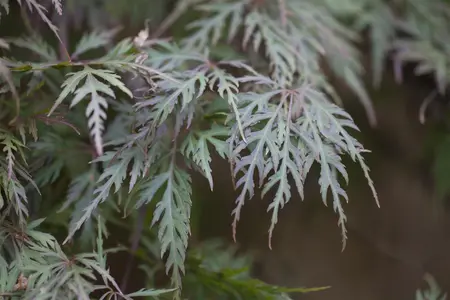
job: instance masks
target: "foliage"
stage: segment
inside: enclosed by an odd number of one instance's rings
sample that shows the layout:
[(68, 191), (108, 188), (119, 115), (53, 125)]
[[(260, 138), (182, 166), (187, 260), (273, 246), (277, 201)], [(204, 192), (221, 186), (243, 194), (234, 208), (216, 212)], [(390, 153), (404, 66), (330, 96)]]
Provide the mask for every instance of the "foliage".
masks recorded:
[(246, 256), (238, 255), (235, 247), (229, 247), (228, 249), (219, 241), (212, 240), (198, 247), (192, 256), (189, 270), (190, 272), (186, 275), (187, 291), (190, 299), (210, 299), (217, 290), (216, 297), (221, 297), (216, 299), (229, 299), (233, 297), (241, 299), (289, 299), (288, 293), (298, 292), (303, 293), (323, 290), (328, 288), (286, 288), (269, 285), (250, 277), (248, 267), (250, 263), (250, 258)]
[[(415, 62), (417, 74), (430, 73), (434, 75), (439, 92), (444, 93), (449, 80), (447, 34), (449, 7), (439, 0), (404, 0), (389, 4), (381, 0), (310, 0), (216, 0), (181, 0), (174, 6), (168, 1), (153, 1), (167, 16), (155, 31), (152, 20), (134, 37), (117, 38), (118, 30), (109, 28), (110, 22), (101, 11), (122, 11), (125, 1), (99, 1), (95, 7), (88, 1), (67, 1), (67, 8), (61, 1), (1, 0), (0, 5), (7, 15), (18, 4), (29, 34), (0, 39), (4, 55), (1, 61), (0, 142), (3, 146), (0, 158), (0, 206), (1, 212), (0, 295), (30, 299), (82, 298), (127, 299), (173, 294), (175, 298), (240, 297), (247, 299), (289, 299), (286, 293), (315, 291), (321, 289), (289, 289), (273, 286), (251, 278), (237, 258), (226, 257), (217, 265), (209, 260), (213, 255), (199, 255), (200, 248), (188, 249), (191, 232), (191, 210), (196, 204), (192, 196), (192, 171), (199, 171), (214, 189), (212, 163), (214, 152), (230, 163), (233, 182), (238, 192), (233, 224), (234, 237), (244, 203), (256, 195), (255, 183), (259, 185), (263, 197), (274, 193), (267, 210), (272, 214), (269, 230), (269, 246), (280, 211), (290, 199), (294, 190), (303, 198), (304, 183), (314, 163), (320, 170), (318, 181), (323, 202), (327, 205), (329, 196), (337, 215), (344, 247), (347, 237), (344, 203), (349, 200), (344, 187), (349, 180), (343, 158), (348, 156), (359, 165), (378, 205), (378, 197), (362, 153), (368, 152), (354, 136), (359, 127), (343, 108), (332, 78), (348, 86), (364, 106), (370, 124), (376, 125), (376, 117), (363, 80), (364, 69), (357, 44), (366, 29), (369, 34), (374, 85), (380, 85), (387, 56), (391, 53), (397, 71), (404, 63)], [(122, 212), (135, 222), (132, 257), (140, 250), (155, 253), (155, 261), (161, 260), (170, 279), (170, 289), (157, 289), (156, 284), (126, 296), (109, 272), (105, 254), (123, 249), (103, 250), (103, 240), (108, 228), (125, 227), (117, 213)], [(51, 36), (30, 26), (36, 15), (51, 30)], [(65, 202), (50, 196), (60, 186), (68, 193)], [(143, 266), (149, 279), (160, 265), (154, 261)], [(84, 13), (88, 29), (71, 28)], [(172, 28), (187, 28), (182, 33), (174, 30), (172, 39), (160, 38)], [(132, 11), (144, 7), (140, 0), (126, 8)], [(152, 215), (149, 227), (142, 230), (147, 214)], [(58, 243), (63, 231), (66, 240)], [(67, 37), (69, 29), (77, 33)], [(50, 43), (55, 35), (59, 43)], [(9, 18), (3, 13), (2, 22)]]
[(445, 300), (448, 296), (442, 292), (439, 287), (435, 280), (431, 275), (427, 274), (426, 274), (424, 278), (426, 281), (429, 287), (429, 289), (425, 290), (417, 290), (416, 293), (416, 300), (423, 300), (427, 299), (434, 300)]

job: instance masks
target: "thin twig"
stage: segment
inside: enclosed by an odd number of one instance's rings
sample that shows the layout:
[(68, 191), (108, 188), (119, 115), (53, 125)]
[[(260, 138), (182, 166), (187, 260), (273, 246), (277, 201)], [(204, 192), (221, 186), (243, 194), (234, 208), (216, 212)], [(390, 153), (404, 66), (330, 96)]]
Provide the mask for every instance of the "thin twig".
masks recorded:
[(280, 13), (280, 19), (282, 27), (285, 28), (287, 25), (287, 18), (288, 12), (287, 12), (285, 0), (278, 0), (278, 4)]
[(133, 265), (135, 255), (137, 251), (142, 234), (143, 229), (147, 210), (145, 206), (141, 206), (138, 210), (137, 223), (134, 231), (132, 236), (130, 253), (125, 272), (123, 276), (121, 286), (121, 290), (125, 292), (129, 279)]
[(59, 55), (61, 60), (65, 60), (65, 58), (69, 57), (69, 61), (70, 59), (70, 55), (68, 55), (68, 51), (65, 45), (69, 45), (68, 28), (68, 23), (70, 22), (69, 17), (68, 15), (63, 16), (56, 12), (56, 19), (58, 19), (59, 30), (60, 32), (61, 42), (59, 45)]
[(34, 35), (35, 34), (35, 30), (34, 30), (32, 25), (31, 24), (28, 14), (26, 10), (22, 5), (20, 8), (21, 17), (24, 24), (26, 30), (30, 36)]

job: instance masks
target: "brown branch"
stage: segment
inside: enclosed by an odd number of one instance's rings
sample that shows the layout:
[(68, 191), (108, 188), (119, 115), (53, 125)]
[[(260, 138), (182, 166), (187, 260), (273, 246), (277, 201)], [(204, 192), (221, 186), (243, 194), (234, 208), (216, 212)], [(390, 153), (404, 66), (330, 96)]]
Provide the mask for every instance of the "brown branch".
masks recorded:
[(60, 33), (59, 54), (60, 59), (64, 61), (66, 59), (71, 60), (70, 55), (67, 50), (66, 45), (69, 45), (68, 28), (68, 27), (70, 20), (70, 16), (66, 14), (65, 16), (60, 15), (57, 11), (56, 14), (56, 18), (58, 21), (58, 25)]
[(142, 234), (143, 229), (147, 210), (146, 211), (146, 206), (143, 206), (138, 209), (138, 213), (137, 217), (136, 226), (131, 239), (131, 246), (130, 253), (126, 269), (123, 276), (120, 289), (125, 293), (128, 283), (134, 262), (134, 258), (137, 251)]
[(285, 0), (278, 0), (278, 4), (280, 13), (280, 19), (282, 27), (285, 28), (287, 25), (287, 20), (288, 12), (287, 12)]

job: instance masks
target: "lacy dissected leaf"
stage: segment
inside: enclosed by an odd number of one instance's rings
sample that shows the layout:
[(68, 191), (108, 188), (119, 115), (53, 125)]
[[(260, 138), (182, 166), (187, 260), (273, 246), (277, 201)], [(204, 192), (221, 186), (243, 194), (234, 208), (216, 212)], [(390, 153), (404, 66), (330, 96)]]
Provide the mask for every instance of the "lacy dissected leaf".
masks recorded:
[[(23, 185), (16, 178), (12, 179), (6, 172), (0, 172), (0, 191), (3, 193), (0, 196), (0, 207), (3, 208), (7, 205), (12, 207), (19, 218), (20, 223), (25, 224), (27, 218), (29, 214), (28, 209), (28, 201), (25, 189)], [(3, 169), (5, 166), (3, 159), (0, 159), (0, 165)]]
[[(24, 224), (28, 216), (27, 197), (25, 189), (20, 180), (24, 180), (37, 188), (26, 168), (25, 169), (26, 164), (25, 157), (23, 152), (25, 147), (20, 140), (14, 137), (11, 133), (1, 130), (0, 131), (0, 142), (3, 154), (0, 158), (0, 189), (2, 193), (0, 196), (0, 207), (7, 205), (11, 205), (19, 218), (19, 221)], [(5, 195), (6, 199), (3, 198)]]
[(171, 43), (163, 40), (161, 41), (157, 40), (153, 42), (152, 47), (147, 51), (148, 55), (147, 63), (151, 64), (153, 67), (158, 69), (162, 71), (171, 71), (179, 69), (184, 65), (190, 62), (202, 62), (205, 60), (204, 55), (195, 50), (183, 49), (174, 43)]
[(222, 139), (229, 136), (229, 129), (225, 127), (217, 125), (213, 125), (211, 129), (207, 130), (203, 130), (191, 131), (181, 146), (181, 151), (186, 157), (190, 159), (199, 167), (200, 167), (204, 175), (208, 180), (211, 190), (213, 190), (213, 184), (212, 171), (210, 166), (211, 160), (210, 152), (208, 148), (208, 144), (213, 145), (215, 149), (222, 158), (225, 158), (228, 149), (226, 142)]
[[(243, 40), (243, 46), (247, 48), (251, 47), (254, 51), (261, 52), (268, 60), (271, 77), (283, 86), (289, 86), (298, 74), (303, 77), (311, 79), (321, 73), (319, 64), (320, 56), (325, 53), (324, 46), (315, 27), (320, 27), (320, 20), (310, 15), (310, 11), (313, 13), (317, 8), (313, 5), (309, 4), (308, 1), (282, 1), (284, 7), (281, 5), (275, 9), (269, 3), (251, 11), (245, 18), (245, 28)], [(325, 16), (325, 20), (330, 16)]]
[[(257, 174), (261, 183), (267, 175), (268, 168), (278, 168), (279, 149), (276, 143), (277, 136), (276, 129), (277, 125), (276, 122), (277, 116), (282, 107), (281, 105), (276, 106), (269, 103), (272, 97), (279, 93), (279, 91), (275, 91), (264, 94), (249, 93), (241, 95), (239, 103), (244, 107), (240, 109), (239, 113), (241, 117), (245, 121), (243, 124), (246, 141), (241, 140), (236, 136), (236, 132), (232, 133), (230, 141), (230, 150), (232, 161), (234, 165), (233, 176), (237, 176), (239, 172), (243, 173), (242, 177), (238, 179), (234, 187), (242, 189), (236, 201), (237, 206), (233, 211), (234, 218), (233, 225), (233, 235), (235, 235), (237, 222), (239, 221), (241, 209), (244, 204), (246, 197), (252, 198), (254, 195), (254, 175)], [(250, 154), (243, 156), (239, 154), (249, 146), (253, 146)], [(256, 128), (252, 130), (253, 125), (258, 123), (263, 123), (262, 128)]]
[[(289, 200), (291, 196), (289, 177), (293, 178), (299, 194), (303, 198), (303, 182), (314, 160), (320, 165), (320, 173), (319, 182), (324, 203), (326, 204), (328, 191), (331, 192), (334, 210), (338, 213), (339, 219), (338, 224), (342, 229), (343, 243), (345, 247), (346, 233), (345, 225), (346, 219), (340, 199), (348, 200), (347, 194), (339, 182), (339, 175), (348, 182), (348, 176), (345, 167), (341, 161), (341, 156), (346, 153), (355, 161), (359, 163), (367, 179), (376, 201), (378, 202), (373, 183), (368, 174), (369, 170), (361, 154), (364, 150), (361, 144), (348, 133), (346, 128), (358, 130), (350, 116), (342, 109), (329, 101), (325, 94), (307, 83), (303, 83), (296, 89), (287, 90), (283, 89), (276, 89), (262, 94), (250, 92), (240, 95), (240, 112), (242, 119), (246, 120), (243, 124), (247, 142), (240, 140), (236, 128), (230, 139), (230, 149), (234, 166), (233, 175), (238, 177), (235, 186), (241, 190), (236, 202), (237, 206), (233, 211), (234, 217), (233, 227), (234, 235), (241, 210), (246, 198), (252, 198), (254, 194), (254, 176), (258, 174), (259, 184), (264, 186), (262, 194), (266, 194), (272, 188), (277, 186), (275, 195), (268, 209), (272, 211), (272, 219), (268, 237), (271, 237), (274, 227), (278, 220), (277, 216), (279, 211)], [(257, 78), (261, 83), (265, 78)], [(269, 180), (264, 182), (270, 173)], [(267, 78), (265, 82), (271, 82)], [(278, 103), (273, 102), (278, 99)]]
[[(0, 79), (4, 80), (5, 84), (7, 85), (2, 87), (2, 91), (3, 93), (9, 90), (12, 94), (16, 103), (16, 117), (9, 123), (13, 123), (16, 120), (20, 113), (20, 98), (11, 71), (4, 62), (5, 61), (0, 60)], [(5, 40), (0, 38), (0, 48), (7, 50), (10, 50), (9, 45)], [(1, 3), (0, 3), (0, 5), (6, 5)]]
[(294, 73), (297, 69), (299, 61), (298, 52), (296, 48), (289, 43), (289, 33), (284, 30), (273, 20), (267, 15), (256, 10), (248, 14), (245, 20), (245, 33), (243, 41), (243, 46), (246, 47), (249, 43), (256, 52), (263, 46), (265, 49), (265, 54), (270, 61), (271, 76), (282, 85), (289, 85), (293, 79)]
[(5, 269), (9, 271), (9, 277), (15, 281), (7, 281), (0, 277), (0, 291), (5, 294), (20, 297), (20, 299), (92, 299), (94, 293), (100, 293), (101, 299), (125, 299), (130, 300), (144, 296), (156, 296), (172, 292), (174, 290), (166, 289), (157, 290), (153, 289), (143, 289), (125, 296), (109, 272), (107, 262), (107, 253), (115, 250), (113, 249), (103, 250), (103, 238), (104, 232), (101, 225), (92, 233), (97, 236), (93, 252), (79, 253), (69, 255), (64, 252), (54, 236), (36, 229), (45, 219), (38, 219), (29, 223), (26, 229), (21, 234), (21, 246), (25, 245), (27, 247), (16, 247), (16, 258), (9, 263), (0, 256), (0, 270), (5, 264)]
[(191, 102), (202, 95), (206, 87), (208, 80), (204, 73), (205, 72), (198, 72), (188, 71), (181, 74), (179, 81), (166, 80), (158, 82), (159, 93), (148, 100), (140, 102), (136, 105), (138, 109), (150, 106), (151, 110), (149, 117), (152, 126), (158, 127), (164, 122), (173, 111), (177, 105), (180, 105), (180, 111), (184, 110)]
[[(99, 177), (92, 167), (91, 169), (74, 178), (70, 184), (68, 189), (66, 202), (64, 202), (59, 210), (61, 212), (69, 208), (74, 204), (73, 208), (70, 215), (69, 230), (76, 227), (76, 223), (82, 218), (85, 212), (85, 208), (91, 204), (92, 199), (96, 186), (96, 179)], [(95, 223), (92, 217), (86, 220), (80, 234), (79, 240), (86, 245), (92, 243), (95, 239)]]
[(78, 42), (74, 51), (71, 56), (76, 57), (89, 51), (95, 49), (103, 47), (108, 45), (112, 40), (114, 36), (117, 32), (117, 29), (113, 29), (106, 31), (94, 31), (87, 34), (83, 35), (79, 42)]
[[(415, 71), (416, 75), (433, 74), (438, 88), (439, 92), (444, 93), (449, 83), (449, 71), (450, 63), (448, 59), (450, 48), (446, 41), (450, 38), (449, 32), (443, 28), (449, 27), (450, 8), (445, 4), (440, 1), (431, 1), (426, 3), (415, 0), (411, 0), (406, 3), (405, 12), (405, 18), (396, 20), (397, 29), (407, 34), (396, 37), (393, 46), (395, 52), (394, 59), (398, 73), (401, 72), (400, 68), (402, 64), (414, 62), (416, 64)], [(401, 74), (396, 74), (400, 77)]]
[(56, 159), (48, 163), (46, 167), (42, 169), (39, 170), (39, 171), (35, 176), (34, 180), (38, 187), (43, 187), (53, 183), (57, 181), (60, 176), (63, 169), (65, 165), (64, 161), (60, 159)]
[[(101, 58), (102, 61), (112, 63), (113, 65), (126, 62), (125, 58), (130, 55), (127, 54), (133, 49), (133, 43), (131, 38), (125, 38), (116, 44), (110, 49), (106, 55)], [(120, 64), (118, 67), (120, 70)], [(110, 61), (113, 60), (112, 62)]]
[(59, 15), (62, 15), (62, 4), (61, 0), (52, 0), (52, 3), (55, 9)]
[[(85, 207), (82, 210), (82, 214), (76, 221), (72, 222), (71, 227), (64, 243), (68, 241), (74, 234), (91, 216), (100, 204), (108, 199), (112, 193), (117, 193), (121, 188), (123, 183), (130, 173), (130, 190), (132, 189), (138, 177), (142, 176), (145, 165), (143, 151), (136, 147), (132, 148), (128, 148), (122, 151), (116, 152), (111, 151), (96, 159), (94, 162), (106, 164), (105, 168), (97, 181), (97, 186), (93, 192), (95, 198), (87, 202)], [(132, 168), (131, 172), (128, 170), (130, 165)], [(84, 179), (82, 182), (87, 183)]]
[[(37, 185), (41, 187), (54, 183), (59, 177), (65, 165), (65, 159), (66, 149), (64, 149), (64, 139), (54, 133), (50, 133), (40, 137), (39, 141), (34, 142), (31, 147), (33, 150), (33, 156), (39, 163), (39, 167), (35, 168), (35, 172), (32, 174)], [(41, 166), (45, 164), (45, 168)]]
[(302, 129), (306, 134), (302, 134), (302, 138), (311, 147), (311, 151), (320, 165), (321, 169), (319, 180), (323, 200), (326, 201), (327, 192), (330, 191), (332, 196), (334, 210), (338, 213), (339, 217), (338, 224), (342, 227), (343, 244), (345, 247), (346, 233), (345, 224), (346, 218), (341, 203), (341, 198), (348, 200), (346, 192), (342, 189), (338, 181), (338, 175), (342, 176), (348, 183), (348, 177), (345, 167), (341, 161), (341, 154), (348, 154), (353, 160), (359, 164), (368, 182), (369, 186), (378, 205), (378, 198), (372, 181), (369, 175), (369, 169), (365, 163), (361, 153), (366, 152), (362, 145), (354, 138), (350, 135), (346, 128), (358, 130), (351, 117), (343, 109), (328, 101), (327, 97), (322, 92), (314, 90), (311, 86), (305, 85), (297, 90), (298, 99), (304, 103), (303, 109), (304, 117), (299, 118), (297, 121), (298, 128), (297, 133), (302, 133)]
[(373, 75), (373, 83), (376, 88), (380, 85), (383, 73), (385, 69), (385, 60), (389, 51), (392, 49), (392, 45), (395, 37), (396, 31), (395, 17), (392, 12), (389, 6), (382, 2), (383, 1), (371, 1), (369, 9), (360, 14), (356, 25), (359, 30), (363, 30), (367, 28), (370, 30), (371, 48), (371, 59)]
[(95, 289), (89, 279), (95, 276), (91, 269), (77, 268), (75, 264), (78, 260), (76, 258), (73, 262), (73, 267), (70, 266), (70, 260), (55, 243), (53, 249), (38, 244), (30, 245), (30, 247), (33, 251), (37, 252), (43, 256), (49, 257), (49, 259), (39, 260), (33, 259), (31, 264), (25, 267), (25, 271), (31, 273), (28, 279), (29, 291), (24, 295), (23, 299), (34, 299), (38, 297), (41, 299), (51, 299), (60, 298), (71, 299), (75, 296), (81, 299), (89, 299), (89, 294)]
[(369, 119), (372, 124), (376, 123), (373, 107), (362, 82), (360, 76), (363, 71), (359, 59), (357, 50), (351, 43), (357, 36), (354, 32), (344, 27), (329, 11), (319, 4), (313, 4), (308, 1), (286, 1), (284, 8), (279, 8), (283, 16), (281, 22), (274, 18), (274, 6), (267, 3), (256, 5), (244, 16), (244, 9), (248, 3), (244, 1), (234, 1), (236, 2), (214, 3), (199, 6), (201, 10), (208, 12), (212, 17), (195, 21), (191, 26), (197, 30), (184, 41), (191, 49), (198, 43), (200, 49), (204, 49), (207, 42), (214, 44), (221, 38), (227, 20), (231, 15), (233, 20), (227, 31), (230, 38), (235, 36), (240, 26), (245, 25), (243, 46), (252, 45), (253, 50), (258, 51), (263, 47), (265, 55), (268, 59), (272, 77), (281, 85), (288, 86), (293, 82), (296, 72), (311, 79), (318, 76), (320, 72), (319, 62), (321, 55), (327, 53), (326, 57), (335, 73), (343, 79), (358, 96), (366, 109)]
[[(290, 186), (287, 174), (291, 175), (295, 182), (298, 192), (302, 199), (304, 198), (303, 189), (304, 178), (306, 175), (307, 171), (304, 171), (304, 165), (309, 165), (311, 160), (299, 145), (294, 144), (291, 135), (291, 119), (284, 120), (282, 117), (278, 117), (278, 141), (281, 152), (280, 150), (280, 164), (279, 169), (274, 171), (274, 174), (270, 176), (262, 192), (262, 197), (272, 188), (278, 184), (275, 197), (268, 207), (268, 211), (272, 211), (272, 217), (269, 232), (269, 247), (272, 248), (270, 243), (274, 228), (278, 221), (278, 213), (291, 198)], [(288, 112), (292, 112), (292, 99), (289, 100), (288, 107)]]
[[(40, 17), (47, 25), (50, 29), (55, 35), (57, 37), (61, 44), (63, 44), (63, 43), (58, 33), (58, 27), (55, 25), (53, 23), (47, 15), (48, 12), (44, 5), (43, 5), (36, 0), (18, 0), (16, 1), (21, 5), (22, 5), (22, 1), (26, 4), (30, 12), (37, 12)], [(55, 7), (58, 13), (61, 14), (62, 12), (62, 8), (61, 1), (59, 0), (52, 0)]]
[(163, 162), (159, 173), (147, 180), (147, 182), (142, 184), (139, 202), (135, 205), (138, 207), (153, 200), (157, 192), (161, 191), (161, 198), (156, 205), (152, 222), (152, 225), (159, 223), (158, 236), (161, 246), (161, 258), (166, 257), (166, 273), (171, 275), (171, 280), (174, 287), (181, 288), (182, 276), (185, 271), (184, 264), (190, 231), (191, 191), (191, 179), (189, 174), (177, 167), (174, 160), (172, 158), (175, 153), (171, 153)]
[(111, 100), (111, 108), (118, 114), (111, 120), (109, 120), (109, 123), (103, 138), (106, 144), (112, 144), (117, 142), (117, 145), (120, 145), (124, 143), (129, 139), (129, 135), (137, 122), (139, 124), (146, 123), (140, 120), (146, 120), (149, 113), (149, 110), (142, 109), (137, 111), (133, 106), (133, 104), (126, 101), (119, 101)]
[[(205, 89), (207, 83), (210, 89), (218, 93), (220, 97), (227, 101), (239, 127), (242, 129), (241, 120), (237, 110), (237, 94), (239, 91), (239, 80), (230, 73), (222, 69), (225, 67), (231, 67), (252, 73), (256, 72), (251, 67), (240, 61), (221, 61), (214, 63), (208, 60), (208, 51), (205, 56), (195, 55), (185, 51), (178, 52), (177, 48), (167, 43), (164, 48), (170, 52), (159, 52), (148, 60), (153, 63), (159, 68), (166, 70), (178, 67), (183, 63), (188, 61), (200, 63), (196, 69), (182, 73), (187, 75), (189, 79), (183, 83), (183, 79), (178, 82), (171, 80), (165, 80), (158, 83), (158, 88), (163, 92), (170, 95), (167, 100), (163, 97), (158, 96), (146, 101), (139, 103), (137, 107), (144, 107), (152, 104), (156, 110), (156, 120), (161, 119), (157, 124), (161, 124), (174, 109), (178, 95), (185, 89), (189, 92), (182, 96), (182, 101), (183, 105), (181, 110), (185, 109), (187, 104), (191, 103), (196, 81), (199, 81), (198, 94), (197, 98), (201, 96)], [(166, 82), (169, 88), (176, 86), (179, 88), (174, 91), (167, 91)], [(175, 53), (175, 58), (171, 58), (172, 53)], [(169, 64), (169, 59), (173, 59)], [(192, 119), (192, 115), (187, 118)], [(186, 97), (188, 101), (184, 100)]]
[(245, 1), (218, 1), (211, 3), (198, 5), (197, 9), (209, 15), (207, 17), (203, 17), (189, 24), (188, 29), (195, 31), (187, 38), (183, 40), (183, 46), (189, 49), (203, 49), (207, 47), (214, 46), (219, 41), (222, 36), (224, 28), (227, 26), (228, 34), (228, 42), (237, 34), (239, 27), (242, 23), (244, 8), (248, 1), (244, 0)]
[[(0, 0), (0, 7), (4, 9), (6, 12), (6, 14), (9, 14), (10, 7), (9, 4), (9, 0)], [(1, 16), (1, 10), (0, 12), (0, 18)]]
[(235, 77), (218, 67), (213, 67), (208, 76), (210, 89), (213, 90), (217, 89), (217, 93), (218, 93), (220, 97), (227, 101), (234, 115), (237, 124), (240, 131), (241, 136), (245, 139), (243, 130), (242, 119), (238, 111), (238, 99), (237, 95), (239, 92), (239, 80)]
[(26, 49), (39, 56), (42, 61), (53, 62), (57, 61), (58, 57), (53, 47), (52, 47), (41, 37), (37, 35), (26, 37), (13, 39), (10, 43), (14, 45)]
[[(97, 242), (97, 251), (93, 253), (83, 253), (74, 255), (70, 257), (65, 254), (54, 237), (48, 234), (36, 230), (32, 228), (28, 228), (27, 233), (27, 244), (28, 248), (25, 251), (23, 265), (20, 266), (22, 271), (26, 276), (27, 286), (25, 293), (22, 295), (23, 299), (82, 299), (91, 299), (91, 293), (99, 288), (103, 288), (114, 290), (116, 294), (121, 294), (120, 290), (117, 284), (106, 269), (105, 261), (106, 261), (103, 251), (101, 237)], [(96, 286), (95, 283), (97, 276), (103, 279), (104, 286)], [(99, 228), (99, 234), (102, 234)]]
[(126, 295), (126, 297), (134, 298), (132, 297), (156, 297), (161, 296), (166, 294), (171, 293), (175, 291), (175, 289), (142, 289), (140, 290)]
[[(117, 87), (132, 98), (132, 93), (124, 84), (116, 74), (109, 70), (93, 69), (87, 65), (82, 71), (71, 73), (63, 84), (63, 89), (49, 113), (49, 116), (71, 92), (76, 96), (72, 100), (70, 108), (76, 105), (87, 96), (90, 95), (90, 100), (86, 109), (86, 115), (88, 118), (88, 124), (95, 148), (100, 156), (103, 152), (103, 141), (102, 137), (104, 129), (104, 123), (107, 116), (106, 111), (109, 106), (105, 97), (108, 96), (114, 99), (117, 96), (110, 86)], [(99, 80), (100, 78), (109, 84), (106, 84)], [(79, 86), (83, 80), (84, 84)]]
[(7, 163), (7, 172), (9, 177), (11, 178), (13, 174), (17, 159), (15, 153), (19, 154), (20, 158), (25, 162), (25, 158), (22, 147), (23, 148), (25, 147), (20, 140), (16, 139), (11, 133), (1, 130), (0, 131), (0, 139), (3, 146), (2, 150), (5, 155), (5, 159)]
[(351, 30), (338, 20), (327, 10), (320, 5), (302, 1), (290, 2), (289, 8), (297, 18), (294, 22), (296, 23), (296, 28), (301, 28), (303, 23), (307, 25), (309, 35), (315, 36), (319, 42), (320, 46), (323, 50), (322, 54), (326, 54), (324, 56), (334, 73), (346, 83), (349, 87), (358, 97), (360, 101), (365, 108), (369, 122), (374, 126), (376, 123), (376, 118), (373, 106), (364, 85), (361, 76), (364, 71), (363, 67), (360, 61), (360, 55), (358, 50), (353, 43), (358, 40), (358, 35), (356, 31)]
[[(194, 45), (198, 44), (198, 49), (205, 49), (208, 42), (214, 46), (223, 35), (228, 35), (228, 43), (238, 33), (241, 27), (245, 27), (242, 45), (246, 48), (247, 44), (252, 44), (252, 48), (257, 51), (264, 46), (264, 50), (270, 61), (271, 72), (280, 82), (289, 83), (292, 79), (293, 73), (297, 70), (304, 70), (298, 66), (307, 63), (317, 65), (318, 57), (312, 50), (323, 52), (323, 48), (315, 37), (315, 32), (309, 30), (309, 26), (298, 26), (293, 22), (282, 24), (273, 18), (275, 5), (270, 2), (255, 3), (251, 1), (219, 1), (202, 5), (198, 5), (198, 9), (207, 13), (207, 16), (190, 24), (190, 28), (195, 28), (194, 33), (185, 39), (184, 43), (195, 49)], [(227, 19), (231, 20), (228, 25)]]
[(395, 57), (398, 64), (405, 64), (411, 62), (418, 63), (415, 69), (416, 75), (433, 74), (438, 88), (441, 93), (443, 93), (448, 85), (449, 80), (448, 69), (450, 65), (448, 58), (448, 54), (426, 41), (409, 39), (402, 39), (404, 40), (399, 40), (394, 43), (394, 47), (397, 49)]

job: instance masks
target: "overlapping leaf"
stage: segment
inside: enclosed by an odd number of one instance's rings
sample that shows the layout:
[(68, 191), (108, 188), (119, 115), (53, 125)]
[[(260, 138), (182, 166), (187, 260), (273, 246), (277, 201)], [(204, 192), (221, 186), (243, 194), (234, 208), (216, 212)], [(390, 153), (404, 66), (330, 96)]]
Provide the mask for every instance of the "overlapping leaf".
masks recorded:
[(28, 216), (28, 201), (24, 186), (21, 181), (24, 180), (37, 188), (26, 168), (25, 169), (26, 163), (24, 153), (24, 145), (9, 132), (0, 130), (0, 143), (2, 146), (3, 155), (0, 156), (0, 207), (2, 208), (6, 206), (13, 209), (18, 217), (21, 224), (22, 225), (26, 224), (26, 220)]
[[(105, 95), (115, 99), (116, 95), (111, 86), (118, 88), (132, 98), (132, 93), (123, 83), (118, 75), (109, 70), (93, 69), (87, 65), (83, 70), (75, 73), (70, 73), (67, 80), (63, 84), (63, 89), (49, 113), (50, 116), (54, 111), (69, 94), (73, 93), (75, 96), (72, 100), (70, 108), (76, 105), (87, 96), (90, 95), (90, 100), (86, 109), (86, 115), (88, 118), (88, 125), (96, 150), (99, 155), (103, 154), (103, 141), (102, 137), (104, 130), (104, 123), (107, 116), (106, 112), (108, 105)], [(98, 79), (105, 80), (108, 84), (104, 83)], [(84, 79), (84, 83), (80, 88), (79, 86)]]
[(166, 272), (171, 274), (171, 280), (174, 287), (181, 288), (182, 276), (185, 271), (184, 263), (186, 256), (186, 252), (190, 230), (191, 193), (192, 195), (190, 175), (176, 166), (173, 158), (174, 152), (163, 161), (159, 172), (142, 185), (138, 206), (145, 204), (153, 200), (158, 192), (161, 191), (161, 198), (157, 203), (152, 222), (152, 225), (159, 223), (158, 236), (161, 246), (161, 258), (166, 257)]
[(148, 106), (151, 107), (151, 112), (149, 118), (153, 126), (158, 127), (162, 124), (175, 109), (176, 105), (180, 105), (181, 110), (185, 109), (191, 102), (203, 94), (208, 80), (203, 72), (189, 72), (183, 72), (181, 81), (177, 82), (166, 80), (159, 82), (158, 86), (160, 93), (149, 100), (139, 102), (136, 106), (138, 109), (143, 108)]
[[(242, 94), (239, 102), (241, 106), (240, 113), (244, 121), (244, 130), (247, 139), (247, 143), (240, 140), (235, 130), (231, 137), (232, 160), (234, 164), (234, 176), (237, 176), (236, 189), (240, 187), (241, 191), (236, 201), (233, 226), (234, 232), (246, 199), (253, 197), (255, 176), (257, 174), (260, 184), (264, 186), (262, 194), (267, 194), (270, 189), (277, 186), (276, 193), (268, 209), (272, 211), (272, 219), (269, 234), (270, 238), (277, 222), (279, 210), (288, 202), (291, 196), (289, 177), (293, 178), (299, 194), (303, 197), (303, 183), (310, 167), (315, 160), (320, 166), (320, 175), (319, 180), (322, 198), (325, 204), (329, 190), (332, 197), (334, 210), (338, 213), (339, 219), (338, 224), (342, 228), (343, 246), (345, 246), (346, 234), (345, 224), (346, 217), (341, 203), (342, 199), (348, 201), (347, 195), (339, 181), (339, 175), (348, 182), (348, 176), (341, 159), (342, 154), (348, 154), (355, 161), (359, 163), (367, 179), (376, 201), (378, 202), (373, 183), (368, 174), (369, 170), (361, 154), (364, 150), (361, 144), (357, 141), (347, 132), (346, 128), (358, 130), (350, 116), (340, 108), (330, 102), (324, 94), (305, 82), (296, 89), (289, 90), (277, 89), (262, 94), (252, 93)], [(264, 78), (259, 78), (259, 82), (264, 82)], [(251, 152), (242, 156), (245, 151)], [(278, 100), (277, 105), (273, 100)], [(271, 82), (268, 78), (265, 82)]]
[[(106, 163), (106, 167), (97, 181), (97, 186), (93, 192), (95, 198), (88, 202), (86, 207), (83, 208), (83, 212), (76, 221), (73, 222), (65, 241), (66, 242), (73, 236), (76, 231), (80, 229), (83, 224), (93, 215), (99, 204), (107, 200), (110, 196), (110, 194), (117, 193), (121, 188), (123, 183), (129, 174), (129, 166), (132, 166), (131, 182), (136, 182), (138, 177), (142, 176), (142, 172), (145, 165), (144, 160), (144, 155), (139, 148), (132, 148), (121, 152), (118, 154), (115, 152), (108, 152), (99, 158), (94, 162), (102, 163)], [(130, 184), (130, 190), (134, 185)]]
[(212, 129), (206, 130), (191, 131), (181, 146), (181, 150), (184, 155), (195, 163), (202, 170), (204, 175), (208, 180), (211, 190), (213, 189), (213, 184), (212, 171), (210, 166), (211, 158), (210, 152), (208, 148), (208, 144), (212, 145), (222, 158), (225, 158), (227, 146), (223, 138), (229, 136), (229, 129), (225, 127), (217, 125), (213, 125)]
[(245, 6), (248, 1), (235, 1), (231, 2), (227, 1), (218, 1), (211, 3), (198, 5), (197, 8), (201, 11), (207, 13), (208, 15), (189, 24), (188, 29), (192, 30), (195, 32), (187, 38), (182, 41), (185, 48), (192, 49), (202, 49), (213, 46), (219, 41), (222, 36), (224, 27), (228, 25), (228, 40), (231, 40), (237, 33), (238, 28), (242, 23), (242, 19)]
[(112, 39), (117, 32), (117, 28), (112, 30), (104, 31), (94, 31), (90, 33), (85, 35), (81, 38), (77, 44), (75, 49), (71, 56), (76, 57), (89, 51), (95, 49), (106, 46), (111, 43)]

